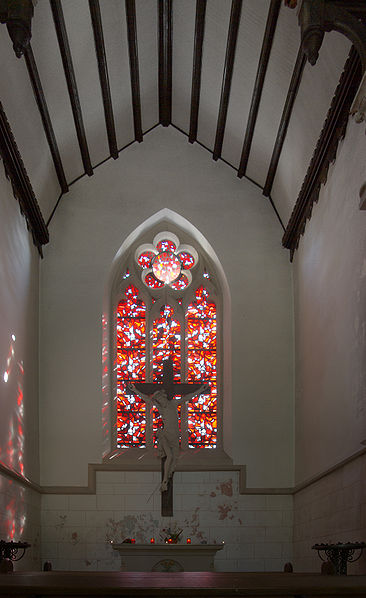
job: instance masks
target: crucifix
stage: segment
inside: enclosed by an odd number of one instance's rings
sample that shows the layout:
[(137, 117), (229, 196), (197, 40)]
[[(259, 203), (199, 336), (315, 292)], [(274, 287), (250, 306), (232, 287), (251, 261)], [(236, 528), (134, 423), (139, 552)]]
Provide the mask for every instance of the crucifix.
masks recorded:
[[(145, 383), (127, 384), (127, 390), (139, 396), (147, 405), (156, 406), (163, 421), (164, 427), (158, 430), (158, 445), (162, 466), (162, 482), (160, 488), (162, 500), (161, 505), (161, 514), (164, 518), (173, 516), (173, 476), (179, 454), (179, 432), (177, 407), (187, 402), (197, 395), (209, 392), (211, 387), (207, 384), (195, 383), (180, 383), (174, 382), (173, 363), (170, 357), (163, 362), (163, 373), (162, 382), (156, 383)], [(177, 395), (181, 395), (181, 399), (173, 399)]]

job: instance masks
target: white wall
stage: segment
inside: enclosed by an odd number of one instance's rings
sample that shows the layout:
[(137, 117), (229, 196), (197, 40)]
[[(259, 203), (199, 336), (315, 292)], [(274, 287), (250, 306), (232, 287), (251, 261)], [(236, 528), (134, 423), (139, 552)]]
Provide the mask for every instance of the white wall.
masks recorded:
[[(38, 253), (27, 230), (25, 220), (21, 215), (18, 202), (13, 197), (11, 185), (4, 175), (3, 165), (0, 164), (0, 365), (0, 461), (9, 468), (37, 482), (39, 477), (38, 422)], [(40, 498), (36, 493), (5, 477), (0, 476), (0, 539), (29, 541), (33, 544), (26, 561), (28, 568), (33, 568), (39, 564), (40, 519)]]
[(160, 518), (159, 472), (119, 472), (103, 471), (96, 474), (97, 491), (95, 495), (42, 495), (42, 561), (51, 560), (54, 570), (120, 570), (122, 560), (108, 542), (121, 542), (127, 538), (135, 538), (137, 543), (149, 543), (152, 536), (159, 543), (161, 530), (168, 527), (182, 529), (181, 540), (184, 544), (188, 536), (194, 545), (204, 542), (220, 544), (225, 541), (224, 549), (217, 553), (215, 560), (215, 571), (282, 571), (285, 563), (292, 559), (292, 497), (284, 495), (243, 496), (238, 493), (238, 472), (176, 472), (174, 479), (174, 518)]
[[(363, 454), (297, 493), (294, 498), (294, 535), (293, 554), (295, 571), (320, 572), (321, 562), (316, 551), (310, 548), (316, 543), (358, 542), (365, 538), (366, 530), (366, 455)], [(366, 574), (366, 555), (363, 551), (362, 557), (356, 562), (348, 565), (348, 574)]]
[(50, 225), (50, 242), (41, 265), (41, 461), (42, 483), (47, 485), (86, 484), (87, 463), (101, 460), (101, 316), (104, 285), (114, 256), (127, 236), (139, 225), (162, 208), (169, 208), (193, 223), (212, 246), (226, 273), (232, 297), (232, 332), (233, 454), (234, 462), (248, 464), (248, 486), (287, 486), (292, 484), (293, 429), (292, 385), (292, 313), (291, 270), (287, 253), (281, 247), (282, 230), (268, 201), (262, 197), (258, 188), (244, 180), (237, 179), (231, 169), (221, 162), (214, 163), (207, 152), (198, 146), (189, 145), (185, 137), (173, 129), (158, 128), (151, 132), (140, 145), (135, 144), (123, 152), (118, 161), (109, 161), (97, 169), (93, 177), (81, 179), (62, 200)]
[(296, 360), (296, 480), (300, 482), (338, 463), (361, 449), (361, 443), (366, 437), (366, 212), (359, 210), (359, 190), (365, 178), (366, 166), (364, 158), (366, 151), (366, 140), (364, 128), (350, 120), (345, 140), (339, 146), (336, 163), (330, 168), (327, 185), (321, 188), (319, 203), (314, 206), (311, 221), (307, 223), (306, 230), (294, 259)]

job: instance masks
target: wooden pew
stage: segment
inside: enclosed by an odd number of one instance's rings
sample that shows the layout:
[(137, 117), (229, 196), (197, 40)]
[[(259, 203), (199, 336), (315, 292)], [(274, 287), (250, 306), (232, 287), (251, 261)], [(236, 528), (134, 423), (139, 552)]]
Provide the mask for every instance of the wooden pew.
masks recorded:
[(0, 596), (28, 598), (48, 598), (59, 596), (74, 598), (87, 598), (138, 597), (150, 598), (165, 597), (182, 597), (199, 598), (203, 597), (228, 598), (244, 596), (248, 598), (260, 597), (271, 598), (311, 598), (316, 597), (339, 598), (366, 597), (366, 576), (325, 576), (313, 574), (287, 573), (233, 573), (199, 572), (166, 573), (128, 572), (49, 572), (17, 572), (0, 575)]

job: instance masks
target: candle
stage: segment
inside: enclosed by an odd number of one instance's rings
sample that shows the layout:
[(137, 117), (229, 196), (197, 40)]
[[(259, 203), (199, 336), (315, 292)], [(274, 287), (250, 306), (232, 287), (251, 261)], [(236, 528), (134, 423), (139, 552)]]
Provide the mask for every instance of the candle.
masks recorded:
[(150, 540), (150, 543), (153, 544), (155, 543), (155, 538), (152, 537)]
[(169, 538), (168, 541), (169, 544), (173, 543), (173, 542), (172, 538)]
[(187, 538), (187, 544), (191, 544), (191, 538)]
[(132, 545), (133, 544), (135, 544), (135, 540), (133, 537), (131, 540)]

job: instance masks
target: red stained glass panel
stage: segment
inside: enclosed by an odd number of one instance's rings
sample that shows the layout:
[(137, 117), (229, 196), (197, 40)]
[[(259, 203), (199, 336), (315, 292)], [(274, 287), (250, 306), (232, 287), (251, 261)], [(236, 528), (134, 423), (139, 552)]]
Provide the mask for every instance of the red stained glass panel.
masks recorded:
[(189, 306), (187, 311), (186, 326), (187, 352), (187, 363), (188, 367), (187, 380), (192, 382), (200, 380), (211, 385), (210, 394), (200, 396), (191, 401), (188, 406), (188, 419), (189, 447), (194, 448), (198, 447), (215, 448), (217, 441), (217, 355), (216, 328), (216, 305), (209, 300), (209, 293), (203, 286), (196, 290), (196, 299)]
[(175, 252), (176, 248), (176, 247), (175, 243), (172, 240), (168, 239), (164, 239), (166, 240), (161, 240), (156, 246), (159, 252), (164, 252), (166, 251)]
[(155, 253), (151, 251), (147, 250), (141, 254), (138, 259), (138, 264), (143, 268), (149, 268), (152, 260), (155, 257)]
[(144, 281), (147, 286), (151, 288), (160, 288), (164, 286), (164, 282), (162, 282), (158, 280), (157, 279), (152, 272), (149, 272), (145, 277)]
[(172, 306), (166, 305), (161, 309), (160, 317), (155, 320), (153, 324), (152, 333), (153, 372), (153, 380), (157, 381), (161, 380), (163, 373), (163, 361), (171, 357), (173, 364), (174, 380), (180, 380), (181, 354), (181, 334), (179, 321), (174, 318), (174, 312)]
[[(169, 305), (165, 305), (160, 312), (160, 317), (154, 320), (152, 330), (152, 353), (153, 381), (157, 382), (162, 380), (163, 372), (163, 362), (170, 357), (173, 362), (173, 376), (175, 381), (180, 381), (181, 363), (181, 327), (179, 322), (174, 316), (174, 309)], [(162, 421), (155, 407), (153, 410), (153, 435), (154, 443), (156, 443), (156, 433), (158, 428), (162, 427)], [(179, 418), (179, 427), (180, 425), (180, 416)]]
[(175, 290), (181, 290), (185, 288), (189, 285), (189, 281), (187, 277), (182, 273), (178, 279), (174, 282), (169, 285)]
[(183, 251), (178, 254), (178, 256), (181, 262), (184, 269), (190, 269), (194, 266), (195, 262), (195, 260), (193, 256), (189, 253), (185, 251)]
[[(217, 441), (217, 361), (216, 328), (216, 305), (210, 300), (208, 290), (201, 286), (196, 292), (196, 298), (188, 307), (186, 314), (187, 382), (208, 382), (211, 386), (210, 394), (196, 397), (188, 403), (188, 439), (190, 448), (206, 447), (215, 449)], [(145, 403), (125, 390), (127, 382), (146, 381), (146, 306), (140, 298), (138, 289), (131, 284), (126, 290), (117, 310), (117, 360), (117, 446), (121, 448), (146, 446), (146, 410)], [(151, 331), (152, 377), (154, 381), (160, 381), (163, 374), (163, 362), (169, 357), (173, 360), (174, 380), (181, 381), (181, 325), (172, 307), (167, 305), (162, 308), (159, 316), (153, 322)], [(155, 407), (152, 412), (153, 440), (155, 444), (158, 430), (164, 424)], [(179, 426), (181, 425), (179, 408)]]
[(145, 446), (146, 440), (146, 410), (144, 402), (125, 391), (127, 382), (145, 381), (146, 372), (145, 362), (146, 336), (146, 306), (140, 298), (138, 289), (131, 284), (125, 291), (125, 297), (119, 304), (117, 310), (117, 357), (116, 361), (117, 371), (117, 447), (124, 448), (136, 446), (141, 447)]

